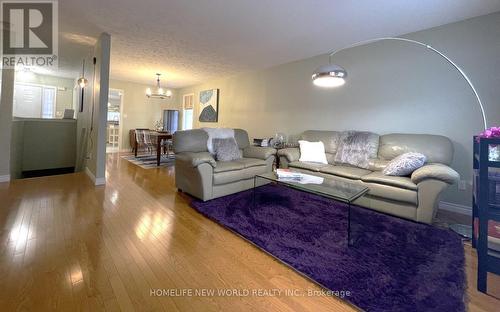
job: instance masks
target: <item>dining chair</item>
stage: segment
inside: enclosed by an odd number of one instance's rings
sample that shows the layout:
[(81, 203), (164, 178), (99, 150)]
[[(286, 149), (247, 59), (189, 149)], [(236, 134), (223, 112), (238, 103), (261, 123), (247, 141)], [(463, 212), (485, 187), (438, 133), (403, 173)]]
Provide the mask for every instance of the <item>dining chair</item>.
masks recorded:
[(173, 155), (173, 139), (165, 139), (167, 140), (163, 140), (161, 144), (163, 149), (163, 154), (166, 154), (168, 159), (171, 152)]
[(146, 149), (147, 151), (151, 153), (151, 150), (149, 142), (150, 141), (149, 134), (150, 129), (135, 129), (135, 137), (137, 144), (137, 151), (142, 148)]
[(161, 146), (158, 146), (157, 137), (154, 135), (151, 134), (155, 131), (147, 130), (145, 131), (144, 132), (144, 142), (146, 146), (147, 146), (150, 153), (151, 154), (157, 150), (155, 149), (161, 148)]

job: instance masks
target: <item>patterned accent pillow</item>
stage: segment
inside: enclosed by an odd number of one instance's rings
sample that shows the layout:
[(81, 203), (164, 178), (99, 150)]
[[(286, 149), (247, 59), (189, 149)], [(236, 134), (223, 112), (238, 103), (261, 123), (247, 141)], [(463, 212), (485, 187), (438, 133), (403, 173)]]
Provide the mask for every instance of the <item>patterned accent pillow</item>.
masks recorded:
[(233, 138), (212, 138), (212, 143), (215, 154), (216, 160), (221, 161), (230, 161), (242, 158), (242, 154), (238, 147), (236, 140)]
[(426, 161), (426, 156), (420, 153), (411, 152), (409, 153), (405, 153), (398, 156), (390, 161), (384, 169), (383, 172), (384, 175), (395, 176), (408, 176), (416, 170), (424, 165)]

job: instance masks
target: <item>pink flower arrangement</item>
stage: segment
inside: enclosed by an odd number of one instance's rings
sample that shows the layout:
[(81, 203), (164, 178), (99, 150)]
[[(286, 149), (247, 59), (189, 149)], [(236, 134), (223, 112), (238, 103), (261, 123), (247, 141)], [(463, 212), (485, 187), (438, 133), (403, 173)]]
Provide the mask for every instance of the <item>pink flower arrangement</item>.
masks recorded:
[[(481, 138), (500, 138), (500, 127), (492, 127), (488, 129), (487, 129), (479, 134), (476, 139), (478, 143), (479, 142)], [(500, 145), (496, 144), (490, 144), (489, 147), (489, 160), (492, 161), (500, 161)]]
[(500, 127), (492, 127), (490, 128), (485, 130), (478, 135), (478, 140), (481, 138), (500, 138)]

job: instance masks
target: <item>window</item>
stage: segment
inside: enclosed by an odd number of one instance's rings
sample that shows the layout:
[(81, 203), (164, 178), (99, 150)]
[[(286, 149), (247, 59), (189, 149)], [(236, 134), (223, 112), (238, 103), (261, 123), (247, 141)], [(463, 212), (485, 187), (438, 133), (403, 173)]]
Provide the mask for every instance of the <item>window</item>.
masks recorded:
[(188, 130), (193, 128), (193, 108), (194, 94), (186, 94), (188, 95), (183, 95), (183, 130)]
[(14, 88), (13, 111), (13, 117), (36, 118), (55, 118), (56, 92), (56, 87), (21, 83), (16, 83)]

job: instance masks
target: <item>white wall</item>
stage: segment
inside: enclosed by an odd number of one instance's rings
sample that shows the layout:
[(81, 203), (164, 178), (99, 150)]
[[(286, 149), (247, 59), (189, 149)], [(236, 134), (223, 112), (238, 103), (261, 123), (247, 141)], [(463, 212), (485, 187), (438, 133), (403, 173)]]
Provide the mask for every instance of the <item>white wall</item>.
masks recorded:
[[(266, 137), (281, 132), (294, 136), (307, 129), (344, 130), (348, 129), (367, 130), (381, 134), (395, 132), (440, 134), (449, 137), (454, 143), (455, 157), (452, 165), (466, 181), (471, 181), (472, 151), (472, 136), (482, 130), (482, 119), (472, 92), (458, 73), (440, 57), (421, 47), (397, 42), (386, 41), (358, 47), (344, 51), (334, 57), (334, 61), (348, 70), (348, 81), (342, 88), (326, 89), (315, 87), (311, 81), (311, 74), (318, 67), (328, 62), (327, 54), (258, 71), (227, 78), (212, 80), (197, 86), (180, 89), (178, 93), (179, 98), (188, 93), (195, 93), (195, 126), (239, 127), (248, 130), (251, 137)], [(500, 124), (500, 74), (500, 13), (496, 13), (411, 34), (406, 37), (423, 41), (444, 52), (467, 72), (483, 98), (490, 126)], [(203, 124), (197, 121), (199, 111), (197, 104), (200, 90), (220, 88), (219, 122)], [(471, 189), (470, 184), (466, 191), (459, 191), (455, 185), (446, 191), (443, 200), (469, 206), (471, 201)]]
[[(105, 180), (106, 150), (106, 135), (107, 109), (109, 85), (109, 76), (110, 54), (111, 36), (106, 33), (102, 33), (99, 38), (92, 52), (86, 60), (86, 64), (92, 64), (86, 67), (85, 74), (89, 82), (84, 93), (84, 111), (77, 114), (77, 161), (76, 170), (81, 170), (85, 169), (92, 177), (96, 184), (103, 184)], [(93, 64), (93, 56), (97, 57), (95, 67)]]
[(115, 80), (111, 80), (110, 84), (110, 88), (123, 90), (123, 100), (121, 132), (121, 144), (120, 149), (124, 151), (130, 150), (129, 137), (129, 129), (146, 128), (152, 129), (155, 121), (162, 119), (163, 110), (168, 109), (175, 109), (180, 110), (181, 106), (178, 99), (176, 90), (168, 88), (173, 92), (172, 97), (163, 100), (157, 99), (148, 99), (145, 94), (146, 88), (153, 86), (155, 81), (152, 78), (152, 85), (146, 85), (130, 82)]

